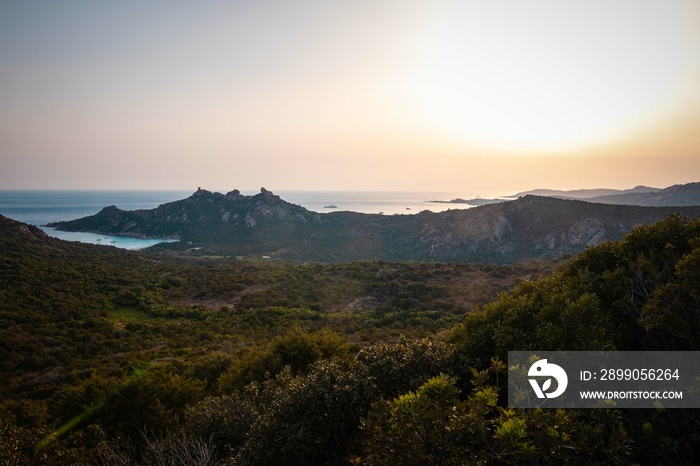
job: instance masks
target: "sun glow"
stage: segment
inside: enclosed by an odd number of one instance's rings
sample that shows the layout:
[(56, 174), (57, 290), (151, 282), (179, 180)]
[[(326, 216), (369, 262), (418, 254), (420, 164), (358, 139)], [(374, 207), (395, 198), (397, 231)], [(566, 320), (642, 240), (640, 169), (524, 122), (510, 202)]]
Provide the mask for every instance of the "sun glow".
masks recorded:
[[(552, 2), (534, 2), (539, 8), (536, 15), (530, 2), (499, 2), (495, 4), (480, 3), (480, 8), (454, 6), (441, 12), (435, 23), (440, 25), (426, 34), (423, 62), (414, 71), (410, 85), (416, 100), (418, 118), (435, 132), (447, 137), (478, 146), (523, 153), (568, 151), (625, 137), (647, 124), (662, 112), (661, 103), (674, 99), (673, 92), (689, 73), (683, 58), (677, 17), (663, 10), (639, 13), (640, 7), (609, 8), (605, 17), (586, 8), (584, 4), (560, 6)], [(620, 35), (618, 28), (621, 21), (631, 24), (631, 33)], [(640, 38), (648, 37), (648, 30), (654, 30), (655, 43), (642, 43)], [(661, 3), (653, 3), (650, 8), (659, 7)]]
[(432, 128), (445, 136), (488, 147), (526, 152), (539, 151), (552, 151), (570, 149), (595, 141), (600, 141), (615, 137), (624, 128), (620, 125), (639, 114), (639, 105), (627, 105), (589, 89), (576, 87), (573, 83), (560, 83), (553, 89), (548, 81), (521, 76), (517, 85), (500, 77), (511, 73), (504, 69), (502, 73), (492, 74), (466, 69), (462, 66), (450, 63), (432, 68), (429, 76), (418, 86), (420, 113)]
[(49, 2), (37, 9), (28, 2), (0, 2), (0, 189), (179, 189), (193, 185), (244, 187), (268, 186), (275, 189), (458, 190), (529, 189), (537, 185), (554, 188), (664, 186), (700, 179), (700, 0), (390, 0), (378, 2), (302, 0), (298, 2), (178, 2), (171, 8), (157, 8), (150, 2), (99, 2), (86, 9), (79, 2)]

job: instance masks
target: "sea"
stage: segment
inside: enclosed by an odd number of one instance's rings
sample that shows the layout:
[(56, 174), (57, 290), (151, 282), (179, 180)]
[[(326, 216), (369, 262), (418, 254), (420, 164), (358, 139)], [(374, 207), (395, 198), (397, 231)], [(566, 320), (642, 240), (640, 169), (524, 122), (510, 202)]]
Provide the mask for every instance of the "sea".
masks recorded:
[[(158, 243), (173, 240), (163, 239), (143, 239), (78, 232), (63, 232), (44, 226), (50, 222), (71, 220), (95, 214), (104, 207), (114, 205), (123, 210), (151, 209), (160, 205), (189, 197), (194, 191), (177, 190), (107, 191), (85, 190), (0, 190), (0, 214), (24, 223), (38, 226), (49, 235), (60, 239), (130, 249), (142, 249)], [(346, 191), (273, 191), (286, 201), (320, 213), (339, 211), (351, 211), (363, 213), (380, 213), (386, 215), (412, 215), (424, 210), (436, 212), (460, 208), (470, 208), (467, 204), (444, 203), (456, 198), (469, 199), (477, 197), (479, 193)], [(241, 194), (254, 195), (260, 191), (241, 190)]]

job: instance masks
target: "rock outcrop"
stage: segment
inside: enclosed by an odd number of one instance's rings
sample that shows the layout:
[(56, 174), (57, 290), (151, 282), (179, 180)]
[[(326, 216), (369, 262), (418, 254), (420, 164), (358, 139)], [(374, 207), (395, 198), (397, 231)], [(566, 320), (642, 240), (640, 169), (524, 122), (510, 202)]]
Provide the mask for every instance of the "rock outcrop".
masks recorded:
[(224, 195), (199, 188), (191, 197), (149, 210), (124, 211), (113, 206), (105, 207), (96, 215), (68, 222), (49, 224), (59, 229), (131, 236), (181, 238), (181, 242), (156, 245), (153, 250), (181, 251), (196, 248), (203, 253), (242, 255), (252, 254), (300, 260), (343, 261), (363, 259), (452, 261), (491, 263), (513, 263), (526, 260), (554, 258), (575, 253), (606, 240), (618, 240), (634, 226), (653, 223), (675, 212), (692, 218), (700, 214), (700, 207), (661, 208), (609, 205), (528, 195), (513, 201), (436, 213), (425, 211), (417, 214), (389, 216), (338, 211), (327, 213), (317, 213), (287, 202), (263, 187), (257, 195), (245, 196), (236, 189)]

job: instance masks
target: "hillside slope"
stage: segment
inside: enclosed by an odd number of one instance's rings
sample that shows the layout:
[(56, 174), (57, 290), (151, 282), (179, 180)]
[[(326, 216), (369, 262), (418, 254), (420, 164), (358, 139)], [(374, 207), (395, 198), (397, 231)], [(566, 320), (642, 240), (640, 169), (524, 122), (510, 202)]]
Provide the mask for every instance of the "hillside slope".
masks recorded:
[(624, 190), (603, 188), (593, 189), (562, 190), (546, 189), (537, 189), (521, 192), (507, 197), (512, 198), (516, 198), (528, 195), (532, 195), (561, 198), (562, 199), (570, 199), (589, 200), (606, 196), (611, 196), (631, 194), (652, 193), (660, 191), (660, 188), (654, 188), (640, 185), (633, 188)]
[[(198, 464), (203, 451), (214, 465), (242, 458), (249, 464), (395, 464), (412, 457), (414, 464), (463, 463), (465, 457), (487, 464), (580, 464), (583, 457), (590, 464), (697, 464), (699, 425), (696, 409), (576, 409), (506, 410), (507, 354), (514, 349), (541, 351), (696, 351), (700, 346), (700, 218), (690, 222), (674, 215), (652, 226), (634, 229), (620, 241), (590, 248), (540, 279), (539, 265), (497, 266), (359, 261), (345, 264), (293, 263), (284, 261), (185, 259), (57, 240), (34, 228), (0, 216), (0, 437), (0, 463), (36, 465), (117, 464)], [(486, 289), (479, 277), (508, 290), (492, 302), (497, 290), (493, 286), (477, 308), (463, 301), (470, 293)], [(430, 445), (420, 434), (429, 433)]]
[(538, 189), (520, 193), (508, 197), (515, 198), (530, 195), (553, 197), (561, 199), (577, 199), (596, 203), (661, 207), (666, 206), (695, 206), (700, 205), (700, 182), (695, 182), (679, 185), (675, 185), (662, 189), (639, 186), (626, 190), (600, 189), (588, 189), (565, 191), (542, 189)]
[(56, 229), (144, 237), (178, 237), (181, 242), (157, 245), (154, 250), (231, 255), (261, 255), (289, 259), (333, 262), (365, 259), (508, 263), (537, 259), (550, 259), (579, 252), (587, 247), (609, 240), (618, 240), (635, 226), (652, 224), (673, 213), (695, 218), (700, 212), (700, 207), (648, 207), (609, 205), (528, 195), (514, 201), (438, 213), (424, 211), (417, 214), (389, 216), (348, 212), (317, 213), (287, 202), (263, 188), (256, 196), (243, 196), (236, 190), (225, 195), (200, 189), (187, 199), (165, 204), (150, 210), (124, 211), (113, 206), (105, 208), (95, 215), (72, 221), (48, 224)]
[(607, 196), (601, 196), (590, 199), (592, 202), (596, 202), (610, 204), (619, 204), (649, 206), (681, 206), (700, 205), (700, 182), (676, 185), (654, 192), (644, 192), (620, 194)]

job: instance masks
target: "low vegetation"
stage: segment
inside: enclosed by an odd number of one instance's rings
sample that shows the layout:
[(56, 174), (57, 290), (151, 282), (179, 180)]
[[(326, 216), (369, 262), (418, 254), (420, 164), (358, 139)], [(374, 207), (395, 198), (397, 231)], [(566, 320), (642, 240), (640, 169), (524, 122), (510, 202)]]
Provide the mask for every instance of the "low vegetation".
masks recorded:
[(697, 463), (700, 421), (696, 410), (515, 410), (506, 408), (507, 382), (505, 363), (508, 350), (699, 350), (700, 336), (700, 221), (671, 216), (655, 225), (637, 228), (620, 241), (592, 247), (563, 264), (547, 263), (501, 266), (366, 261), (328, 264), (232, 259), (185, 259), (63, 242), (44, 237), (39, 231), (1, 218), (0, 253), (0, 464), (203, 464), (562, 464), (566, 463), (621, 464)]

